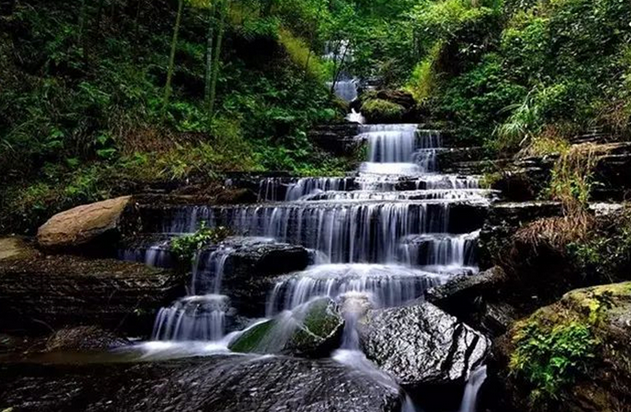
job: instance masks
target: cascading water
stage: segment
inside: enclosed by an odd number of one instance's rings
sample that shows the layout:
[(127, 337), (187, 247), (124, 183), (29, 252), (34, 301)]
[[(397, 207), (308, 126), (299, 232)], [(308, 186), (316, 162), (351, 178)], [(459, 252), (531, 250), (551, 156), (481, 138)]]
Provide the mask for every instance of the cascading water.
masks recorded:
[[(362, 125), (357, 138), (368, 144), (368, 158), (353, 177), (324, 178), (266, 178), (259, 183), (259, 204), (239, 206), (186, 206), (165, 210), (162, 227), (156, 229), (162, 236), (195, 232), (203, 222), (207, 227), (226, 226), (240, 236), (259, 236), (271, 241), (302, 245), (313, 250), (315, 264), (304, 271), (280, 276), (268, 293), (266, 317), (275, 317), (272, 332), (279, 335), (265, 343), (267, 349), (279, 346), (300, 323), (310, 304), (320, 297), (330, 297), (340, 305), (345, 323), (341, 348), (333, 355), (334, 359), (361, 370), (386, 385), (396, 385), (391, 378), (376, 368), (361, 352), (356, 326), (365, 310), (404, 305), (423, 296), (427, 289), (445, 282), (455, 274), (476, 274), (476, 245), (480, 223), (473, 211), (487, 205), (492, 197), (492, 192), (480, 188), (477, 177), (439, 174), (436, 154), (441, 150), (441, 133), (431, 130), (419, 130), (416, 125)], [(154, 340), (218, 341), (225, 335), (227, 322), (232, 310), (228, 298), (222, 295), (222, 279), (226, 265), (239, 242), (229, 242), (198, 254), (193, 269), (188, 296), (163, 309), (155, 321)], [(462, 411), (473, 411), (482, 377), (477, 370), (467, 385)], [(145, 256), (128, 256), (136, 260), (156, 261), (165, 247), (149, 247)], [(403, 409), (412, 412), (414, 408), (408, 398)]]
[(226, 318), (230, 310), (230, 302), (229, 297), (220, 294), (222, 278), (226, 261), (234, 249), (221, 245), (215, 251), (203, 251), (197, 254), (192, 265), (192, 276), (189, 289), (189, 295), (177, 301), (170, 307), (162, 308), (159, 312), (154, 327), (153, 340), (192, 341), (218, 341), (225, 335)]

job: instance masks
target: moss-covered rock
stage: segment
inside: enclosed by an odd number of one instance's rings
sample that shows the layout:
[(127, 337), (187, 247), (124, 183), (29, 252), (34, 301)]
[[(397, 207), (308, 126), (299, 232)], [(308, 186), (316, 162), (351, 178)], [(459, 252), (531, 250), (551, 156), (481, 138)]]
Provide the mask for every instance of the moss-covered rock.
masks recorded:
[(495, 381), (505, 388), (507, 395), (500, 406), (504, 410), (527, 411), (618, 411), (627, 410), (631, 397), (631, 291), (631, 282), (622, 283), (576, 290), (565, 295), (559, 302), (541, 309), (525, 320), (518, 322), (510, 332), (497, 343), (499, 372), (494, 375)]
[(374, 99), (370, 99), (364, 102), (362, 106), (362, 113), (370, 123), (389, 123), (400, 122), (402, 121), (406, 111), (404, 107), (398, 104), (383, 99), (375, 98)]
[(307, 357), (318, 357), (325, 356), (338, 346), (344, 322), (336, 307), (335, 303), (329, 298), (319, 298), (291, 311), (285, 311), (274, 318), (258, 324), (248, 329), (229, 345), (232, 351), (244, 353), (253, 352), (253, 353), (280, 354)]

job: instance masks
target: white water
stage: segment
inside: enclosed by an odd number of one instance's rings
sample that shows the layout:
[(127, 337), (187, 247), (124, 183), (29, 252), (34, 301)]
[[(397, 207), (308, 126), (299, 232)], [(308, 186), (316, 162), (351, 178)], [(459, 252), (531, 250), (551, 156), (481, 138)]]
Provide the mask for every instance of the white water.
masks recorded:
[(464, 394), (462, 402), (460, 407), (459, 412), (475, 412), (479, 390), (487, 377), (487, 366), (482, 366), (475, 370), (471, 375), (466, 385)]
[[(416, 125), (364, 125), (356, 139), (367, 141), (369, 155), (354, 177), (336, 178), (273, 178), (261, 180), (258, 198), (271, 203), (242, 206), (213, 207), (207, 206), (182, 207), (174, 212), (163, 228), (164, 233), (193, 233), (203, 222), (210, 226), (227, 225), (238, 235), (263, 236), (271, 240), (304, 245), (314, 251), (316, 264), (300, 272), (281, 276), (269, 292), (266, 315), (276, 319), (269, 347), (278, 346), (299, 324), (305, 308), (313, 299), (324, 296), (334, 299), (341, 305), (345, 323), (342, 346), (332, 355), (335, 360), (362, 371), (382, 384), (398, 387), (392, 378), (377, 369), (361, 351), (356, 325), (368, 308), (400, 306), (423, 296), (428, 288), (444, 282), (456, 274), (477, 272), (475, 250), (478, 233), (452, 225), (453, 208), (488, 204), (494, 193), (479, 188), (478, 177), (440, 174), (436, 158), (441, 143), (440, 134), (430, 130), (417, 130)], [(146, 349), (148, 354), (176, 352), (184, 340), (188, 342), (188, 353), (201, 354), (227, 350), (228, 342), (238, 334), (225, 335), (226, 325), (231, 313), (229, 301), (222, 294), (221, 280), (234, 245), (230, 244), (198, 257), (192, 276), (189, 296), (162, 310), (156, 321), (155, 338), (170, 342), (153, 342)], [(482, 372), (476, 370), (467, 384), (460, 411), (474, 412), (478, 391), (483, 381)], [(406, 397), (402, 411), (411, 412), (416, 410), (410, 399)], [(470, 220), (466, 214), (455, 221)]]
[(347, 115), (346, 120), (352, 123), (357, 123), (361, 124), (365, 123), (365, 119), (363, 115), (355, 110), (356, 109), (352, 109), (351, 111), (352, 112)]

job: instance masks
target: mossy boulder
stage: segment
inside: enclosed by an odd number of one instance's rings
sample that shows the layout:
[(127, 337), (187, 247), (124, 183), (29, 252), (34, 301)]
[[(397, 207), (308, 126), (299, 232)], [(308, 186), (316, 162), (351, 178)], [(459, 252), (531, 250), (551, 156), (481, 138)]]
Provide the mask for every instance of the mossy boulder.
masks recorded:
[(631, 301), (631, 282), (575, 290), (568, 293), (557, 303), (541, 309), (528, 318), (516, 323), (512, 330), (497, 342), (497, 352), (491, 380), (498, 386), (493, 392), (506, 394), (497, 406), (497, 410), (534, 411), (622, 411), (627, 409), (631, 401)]
[(232, 351), (246, 353), (279, 354), (313, 358), (326, 356), (338, 346), (343, 328), (344, 322), (336, 307), (335, 303), (329, 298), (319, 298), (291, 311), (286, 311), (271, 319), (258, 324), (248, 329), (234, 341), (229, 346)]
[(402, 121), (406, 111), (404, 107), (399, 104), (378, 98), (373, 98), (365, 101), (362, 106), (361, 112), (370, 123), (393, 123)]

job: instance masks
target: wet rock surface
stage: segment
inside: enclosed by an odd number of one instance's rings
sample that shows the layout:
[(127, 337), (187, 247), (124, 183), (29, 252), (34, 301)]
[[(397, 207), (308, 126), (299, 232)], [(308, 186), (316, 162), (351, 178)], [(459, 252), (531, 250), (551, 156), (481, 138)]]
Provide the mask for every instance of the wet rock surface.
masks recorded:
[(362, 322), (360, 328), (360, 340), (366, 356), (376, 364), (379, 368), (393, 376), (405, 388), (417, 389), (429, 385), (463, 383), (474, 368), (485, 359), (490, 342), (481, 334), (429, 303), (422, 303), (412, 306), (370, 311)]
[(328, 356), (331, 352), (339, 347), (344, 322), (336, 307), (335, 303), (329, 298), (321, 298), (307, 304), (302, 308), (298, 308), (292, 312), (283, 312), (275, 318), (255, 326), (247, 330), (229, 346), (232, 351), (244, 353), (248, 352), (266, 354), (279, 354), (313, 358)]
[(186, 277), (167, 270), (153, 268), (140, 264), (104, 259), (88, 259), (65, 255), (45, 256), (32, 249), (26, 248), (20, 255), (0, 260), (0, 330), (26, 332), (47, 332), (68, 326), (85, 325), (99, 325), (106, 328), (128, 331), (137, 335), (148, 333), (157, 310), (183, 294)]
[(426, 299), (448, 313), (456, 317), (475, 329), (485, 332), (488, 336), (498, 336), (505, 333), (517, 316), (514, 307), (505, 302), (504, 289), (508, 280), (507, 275), (501, 267), (494, 267), (488, 270), (473, 276), (459, 276), (450, 280), (445, 284), (431, 289), (426, 292)]
[(309, 132), (309, 137), (317, 146), (325, 151), (335, 155), (352, 159), (356, 158), (363, 144), (363, 143), (355, 138), (358, 132), (359, 128), (358, 124), (348, 123), (319, 126)]
[(304, 247), (281, 243), (264, 243), (254, 243), (240, 248), (230, 255), (226, 263), (224, 279), (222, 281), (222, 292), (230, 297), (233, 305), (241, 315), (249, 317), (258, 317), (265, 315), (265, 304), (267, 295), (275, 283), (275, 278), (279, 275), (305, 269), (310, 261), (309, 252)]
[(306, 412), (394, 412), (400, 408), (399, 392), (394, 389), (380, 385), (368, 377), (332, 361), (316, 361), (279, 357), (225, 356), (187, 360), (150, 363), (72, 366), (60, 365), (45, 366), (33, 365), (0, 365), (0, 408), (12, 408), (16, 411), (131, 411), (203, 411), (242, 412), (246, 411), (267, 412), (287, 411)]
[(123, 338), (112, 332), (93, 326), (81, 326), (57, 331), (47, 339), (45, 351), (88, 351), (107, 350), (129, 345), (130, 343), (127, 339)]

